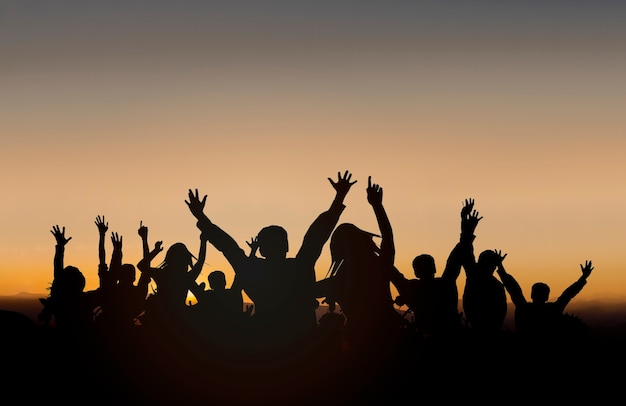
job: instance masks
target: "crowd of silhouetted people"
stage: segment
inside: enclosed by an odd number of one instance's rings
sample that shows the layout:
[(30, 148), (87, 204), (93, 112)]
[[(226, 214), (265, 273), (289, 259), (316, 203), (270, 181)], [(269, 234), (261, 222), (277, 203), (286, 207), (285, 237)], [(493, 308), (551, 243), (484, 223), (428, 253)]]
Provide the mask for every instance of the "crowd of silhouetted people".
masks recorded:
[[(98, 289), (85, 291), (86, 277), (97, 277), (66, 263), (65, 248), (72, 238), (62, 226), (54, 225), (51, 231), (56, 244), (49, 295), (42, 299), (37, 335), (14, 336), (14, 343), (5, 337), (5, 346), (14, 345), (16, 358), (29, 349), (29, 363), (14, 362), (13, 367), (52, 398), (67, 399), (63, 393), (77, 397), (87, 390), (94, 399), (168, 404), (201, 399), (216, 405), (233, 403), (268, 404), (348, 404), (377, 399), (395, 400), (437, 388), (440, 400), (451, 399), (460, 391), (488, 394), (493, 386), (520, 383), (521, 372), (512, 378), (506, 374), (516, 370), (540, 376), (536, 382), (548, 382), (556, 364), (560, 374), (576, 366), (586, 354), (588, 327), (582, 319), (566, 312), (566, 306), (582, 290), (594, 268), (589, 259), (580, 265), (580, 276), (552, 302), (548, 285), (539, 281), (532, 286), (529, 301), (513, 276), (504, 267), (505, 254), (498, 250), (484, 250), (475, 256), (473, 247), (480, 216), (471, 197), (463, 202), (460, 212), (460, 233), (439, 276), (433, 256), (422, 252), (413, 259), (414, 278), (408, 278), (394, 265), (396, 251), (391, 223), (383, 204), (383, 188), (368, 178), (364, 196), (377, 219), (378, 230), (364, 230), (355, 224), (338, 221), (346, 208), (344, 199), (357, 182), (348, 170), (328, 180), (336, 193), (329, 207), (314, 219), (298, 248), (290, 244), (286, 229), (274, 224), (264, 228), (242, 246), (205, 213), (207, 198), (191, 188), (185, 201), (199, 234), (197, 252), (180, 242), (165, 248), (160, 240), (149, 243), (148, 227), (140, 222), (138, 232), (143, 248), (143, 258), (123, 258), (123, 237), (114, 231), (109, 236), (112, 248), (110, 259), (106, 253), (109, 226), (104, 216), (96, 216), (95, 223), (99, 236)], [(206, 261), (208, 243), (225, 256), (235, 275), (230, 284), (221, 270), (211, 270), (206, 281), (198, 280)], [(315, 265), (328, 241), (332, 265), (323, 279), (316, 279)], [(514, 305), (514, 330), (504, 329), (508, 296)], [(11, 326), (23, 334), (29, 326), (28, 320), (12, 315)], [(456, 282), (463, 272), (465, 288), (459, 293)], [(466, 384), (482, 380), (483, 388)], [(328, 310), (319, 318), (320, 305)], [(244, 291), (251, 303), (244, 303)], [(295, 256), (286, 255), (295, 248)]]

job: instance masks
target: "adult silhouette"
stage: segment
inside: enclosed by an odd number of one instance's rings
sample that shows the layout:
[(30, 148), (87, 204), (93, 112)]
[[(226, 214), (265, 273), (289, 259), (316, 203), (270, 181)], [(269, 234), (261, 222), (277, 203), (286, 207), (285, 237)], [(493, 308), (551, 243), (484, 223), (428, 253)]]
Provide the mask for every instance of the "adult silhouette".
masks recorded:
[(350, 223), (340, 224), (332, 234), (330, 245), (332, 264), (329, 277), (316, 282), (316, 296), (325, 297), (325, 301), (332, 307), (338, 302), (346, 318), (343, 345), (345, 351), (357, 358), (366, 354), (372, 355), (385, 353), (396, 344), (404, 319), (395, 309), (390, 287), (391, 281), (394, 277), (394, 270), (395, 249), (392, 228), (382, 202), (383, 190), (378, 184), (372, 184), (369, 176), (367, 190), (367, 199), (375, 214), (381, 234), (381, 242), (379, 247), (372, 238), (377, 235), (363, 230)]
[(465, 267), (467, 278), (462, 300), (466, 321), (473, 330), (480, 333), (495, 334), (500, 333), (507, 313), (506, 293), (502, 282), (495, 277), (494, 272), (503, 259), (499, 250), (486, 250), (481, 252), (476, 262), (471, 262)]
[(254, 303), (253, 321), (256, 346), (263, 352), (278, 350), (296, 345), (309, 338), (315, 331), (317, 324), (315, 310), (318, 305), (313, 292), (316, 277), (314, 268), (323, 248), (345, 207), (343, 203), (346, 196), (355, 181), (351, 181), (352, 174), (347, 171), (342, 175), (339, 171), (337, 181), (328, 178), (336, 193), (329, 209), (320, 214), (313, 222), (305, 234), (302, 244), (295, 257), (288, 258), (289, 245), (287, 232), (282, 226), (272, 225), (262, 228), (256, 237), (260, 257), (256, 257), (252, 252), (248, 256), (232, 237), (208, 218), (204, 212), (207, 195), (200, 199), (197, 188), (194, 193), (190, 188), (188, 194), (189, 200), (185, 201), (197, 221), (198, 228), (207, 234), (209, 242), (224, 255), (234, 270), (236, 279), (247, 295)]
[[(102, 311), (95, 320), (111, 333), (126, 333), (136, 325), (139, 316), (145, 309), (145, 301), (147, 297), (150, 277), (142, 272), (137, 285), (135, 285), (137, 271), (135, 265), (123, 262), (123, 237), (115, 232), (110, 235), (113, 248), (110, 261), (110, 265), (106, 263), (106, 256), (104, 240), (104, 235), (108, 229), (108, 224), (104, 220), (104, 216), (98, 216), (96, 223), (100, 231), (99, 252), (100, 263), (98, 269), (98, 273), (100, 280), (100, 287), (102, 294)], [(145, 232), (147, 239), (147, 228), (140, 223), (138, 233), (142, 239)]]
[(49, 297), (40, 299), (43, 308), (39, 315), (39, 319), (47, 326), (52, 322), (64, 335), (69, 335), (79, 340), (93, 333), (94, 325), (95, 310), (101, 303), (100, 290), (85, 291), (86, 281), (84, 274), (76, 267), (71, 265), (64, 266), (65, 245), (73, 238), (65, 236), (65, 227), (61, 228), (56, 224), (51, 231), (56, 241), (54, 260), (54, 276), (50, 288)]
[(156, 283), (156, 291), (148, 299), (146, 314), (142, 319), (156, 324), (161, 328), (165, 328), (175, 333), (180, 333), (185, 329), (189, 316), (187, 301), (189, 293), (202, 270), (206, 256), (206, 234), (200, 233), (200, 246), (197, 258), (190, 252), (184, 243), (178, 242), (171, 245), (166, 252), (164, 259), (158, 267), (151, 267), (151, 262), (163, 249), (160, 241), (155, 244), (155, 248), (149, 251), (137, 264), (137, 268)]
[(415, 279), (407, 279), (401, 272), (394, 283), (398, 288), (399, 295), (394, 301), (400, 306), (405, 305), (413, 312), (414, 326), (419, 336), (424, 338), (433, 336), (440, 337), (446, 337), (459, 332), (462, 325), (462, 313), (459, 312), (458, 305), (459, 296), (457, 286), (457, 280), (461, 272), (462, 266), (470, 252), (472, 243), (475, 237), (474, 232), (481, 218), (473, 208), (474, 199), (466, 199), (461, 211), (461, 228), (460, 239), (451, 251), (447, 259), (446, 265), (441, 276), (436, 277), (436, 266), (434, 258), (429, 254), (420, 254), (413, 259), (412, 263)]
[(503, 258), (499, 250), (484, 250), (479, 255), (478, 260), (475, 260), (473, 242), (464, 262), (463, 267), (465, 271), (466, 281), (462, 299), (465, 319), (472, 331), (481, 334), (496, 335), (502, 332), (502, 328), (507, 312), (507, 302), (505, 289), (502, 283), (494, 274), (495, 270), (501, 263)]
[(557, 339), (571, 337), (576, 331), (569, 328), (571, 319), (565, 315), (565, 309), (570, 302), (583, 288), (587, 284), (587, 280), (594, 268), (591, 261), (586, 261), (584, 265), (580, 263), (581, 275), (577, 280), (567, 287), (555, 301), (549, 302), (550, 287), (542, 282), (537, 282), (532, 285), (531, 292), (531, 301), (527, 300), (517, 280), (510, 274), (506, 270), (501, 262), (497, 268), (497, 272), (511, 298), (511, 300), (515, 306), (514, 320), (515, 324), (515, 331), (526, 338), (539, 339)]

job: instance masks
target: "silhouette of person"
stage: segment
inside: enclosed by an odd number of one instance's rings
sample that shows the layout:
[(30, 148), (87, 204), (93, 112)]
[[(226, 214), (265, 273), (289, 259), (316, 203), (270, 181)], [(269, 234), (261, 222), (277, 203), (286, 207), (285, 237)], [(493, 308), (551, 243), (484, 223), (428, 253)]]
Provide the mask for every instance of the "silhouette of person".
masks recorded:
[(357, 358), (372, 351), (381, 355), (394, 348), (405, 320), (395, 309), (390, 287), (394, 274), (395, 248), (392, 229), (382, 202), (383, 190), (378, 184), (372, 184), (369, 176), (367, 190), (367, 199), (375, 214), (381, 234), (380, 248), (372, 239), (376, 234), (365, 231), (350, 223), (340, 224), (332, 234), (330, 244), (332, 264), (328, 277), (316, 283), (316, 297), (326, 297), (325, 301), (333, 308), (335, 303), (339, 304), (346, 319), (344, 329), (343, 348), (349, 355)]
[(227, 289), (227, 283), (225, 273), (220, 270), (215, 270), (210, 273), (207, 278), (210, 290), (204, 290), (204, 283), (199, 285), (192, 291), (198, 300), (198, 303), (204, 303), (208, 305), (208, 310), (213, 311), (219, 309), (227, 314), (238, 315), (243, 309), (243, 297), (240, 290), (235, 286)]
[(474, 255), (473, 242), (463, 265), (466, 277), (466, 283), (462, 297), (463, 307), (466, 322), (473, 331), (480, 334), (492, 335), (501, 333), (503, 324), (507, 313), (507, 302), (505, 289), (502, 282), (493, 274), (502, 261), (500, 251), (494, 250), (485, 250), (480, 253), (477, 262)]
[(253, 321), (256, 347), (262, 352), (270, 352), (294, 349), (312, 335), (317, 327), (316, 309), (318, 304), (313, 291), (316, 278), (314, 266), (323, 248), (345, 207), (343, 201), (354, 182), (349, 181), (352, 176), (347, 170), (342, 176), (339, 172), (337, 181), (328, 178), (336, 193), (330, 208), (317, 217), (306, 232), (302, 244), (295, 257), (288, 258), (289, 245), (287, 231), (278, 225), (270, 225), (261, 229), (257, 236), (258, 249), (261, 257), (257, 257), (252, 253), (247, 256), (234, 239), (206, 216), (204, 211), (207, 195), (200, 199), (196, 188), (195, 194), (190, 188), (186, 202), (191, 212), (197, 220), (197, 227), (208, 235), (209, 242), (226, 257), (235, 272), (237, 281), (254, 304)]
[[(99, 268), (99, 273), (101, 280), (102, 297), (103, 306), (102, 313), (99, 318), (104, 317), (109, 327), (119, 331), (127, 331), (138, 323), (138, 317), (144, 311), (150, 280), (149, 276), (142, 273), (136, 286), (136, 267), (131, 263), (123, 263), (123, 237), (113, 232), (111, 238), (113, 249), (109, 269), (103, 259), (105, 255), (103, 243), (99, 251), (101, 260)], [(144, 232), (147, 239), (147, 228), (140, 223), (138, 233), (143, 240)]]
[(156, 323), (162, 328), (166, 328), (173, 332), (187, 327), (189, 313), (187, 302), (188, 294), (195, 284), (198, 277), (202, 270), (206, 256), (206, 246), (207, 240), (205, 234), (201, 232), (199, 253), (197, 258), (190, 252), (185, 244), (181, 242), (174, 243), (168, 249), (164, 259), (158, 267), (152, 267), (151, 262), (162, 250), (161, 241), (157, 242), (154, 249), (150, 251), (137, 263), (137, 268), (156, 283), (156, 292), (148, 299), (149, 303), (146, 310), (146, 315), (142, 320), (151, 320)]
[(65, 236), (65, 227), (61, 228), (56, 224), (51, 231), (56, 241), (54, 261), (54, 275), (48, 298), (39, 299), (43, 306), (38, 319), (48, 326), (53, 320), (55, 326), (65, 335), (80, 339), (93, 334), (95, 311), (101, 302), (99, 290), (85, 291), (86, 280), (83, 274), (77, 267), (70, 265), (64, 266), (65, 245), (73, 238)]
[(428, 254), (420, 254), (413, 259), (412, 266), (416, 279), (407, 279), (400, 273), (394, 283), (398, 288), (399, 295), (395, 300), (396, 304), (407, 306), (414, 316), (414, 325), (420, 337), (446, 337), (459, 332), (462, 325), (462, 315), (459, 311), (458, 306), (459, 296), (457, 286), (457, 279), (460, 274), (462, 265), (470, 251), (472, 242), (475, 238), (474, 231), (481, 218), (473, 208), (474, 202), (471, 198), (465, 200), (465, 204), (461, 210), (461, 232), (459, 241), (449, 254), (444, 271), (440, 277), (435, 277), (436, 267), (434, 258)]
[(466, 274), (466, 283), (463, 295), (463, 307), (466, 319), (470, 327), (476, 332), (492, 334), (501, 332), (507, 312), (506, 293), (502, 282), (495, 277), (494, 273), (502, 258), (499, 250), (484, 250), (479, 256), (478, 261), (469, 263), (465, 268)]
[(192, 288), (192, 292), (197, 300), (197, 304), (193, 306), (199, 332), (215, 347), (219, 350), (241, 351), (248, 348), (241, 347), (248, 344), (245, 340), (249, 339), (249, 327), (251, 307), (244, 313), (243, 306), (243, 297), (241, 288), (234, 283), (231, 288), (227, 288), (226, 275), (220, 270), (214, 270), (208, 275), (207, 279), (210, 289), (206, 290), (204, 282)]
[(526, 299), (520, 286), (514, 277), (505, 270), (501, 262), (496, 270), (511, 298), (515, 308), (514, 320), (515, 324), (515, 331), (526, 338), (546, 339), (551, 338), (564, 338), (574, 331), (565, 330), (567, 320), (564, 316), (566, 305), (586, 286), (587, 280), (594, 268), (591, 261), (586, 261), (584, 266), (580, 264), (582, 274), (577, 280), (567, 287), (555, 301), (549, 302), (550, 289), (548, 285), (542, 282), (537, 282), (532, 285), (530, 302)]

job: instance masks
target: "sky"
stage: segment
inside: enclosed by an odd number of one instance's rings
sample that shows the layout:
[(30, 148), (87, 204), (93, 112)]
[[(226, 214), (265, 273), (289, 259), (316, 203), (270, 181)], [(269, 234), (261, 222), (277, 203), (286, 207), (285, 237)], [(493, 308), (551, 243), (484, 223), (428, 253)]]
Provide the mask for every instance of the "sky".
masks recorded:
[[(204, 212), (247, 250), (246, 243), (263, 227), (274, 223), (288, 230), (291, 255), (295, 255), (312, 220), (329, 206), (335, 194), (328, 180), (347, 170), (357, 182), (349, 193), (341, 220), (373, 232), (379, 231), (365, 192), (369, 176), (384, 189), (383, 201), (394, 230), (397, 267), (410, 278), (412, 257), (426, 252), (434, 256), (440, 274), (460, 232), (460, 211), (466, 198), (473, 198), (481, 218), (476, 231), (475, 252), (496, 248), (507, 254), (504, 265), (529, 296), (532, 283), (543, 280), (552, 287), (552, 299), (581, 275), (580, 265), (591, 259), (595, 268), (579, 299), (626, 299), (626, 84), (626, 3), (613, 1), (357, 1), (277, 1), (158, 1), (58, 2), (0, 1), (0, 172), (0, 295), (45, 292), (52, 279), (55, 240), (50, 231), (55, 224), (67, 229), (66, 265), (75, 265), (85, 274), (88, 289), (97, 288), (98, 234), (94, 219), (101, 214), (110, 225), (105, 247), (110, 257), (112, 231), (123, 236), (124, 262), (137, 263), (141, 258), (140, 221), (149, 228), (150, 246), (159, 239), (165, 248), (181, 241), (197, 254), (200, 234), (185, 203), (190, 188), (208, 196)], [(214, 269), (224, 270), (230, 284), (234, 273), (219, 251), (210, 246), (200, 282)], [(328, 244), (317, 263), (318, 280), (324, 277), (331, 263)], [(457, 284), (463, 290), (463, 274)]]

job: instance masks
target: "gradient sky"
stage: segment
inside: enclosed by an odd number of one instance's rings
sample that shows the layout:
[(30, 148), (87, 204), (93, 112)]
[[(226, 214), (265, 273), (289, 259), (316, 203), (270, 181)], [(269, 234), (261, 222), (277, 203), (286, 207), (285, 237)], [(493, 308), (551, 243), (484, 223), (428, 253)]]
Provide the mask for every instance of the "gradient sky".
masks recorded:
[[(58, 223), (72, 239), (66, 249), (66, 262), (83, 270), (89, 289), (97, 287), (97, 215), (104, 215), (109, 223), (106, 250), (111, 253), (110, 231), (123, 235), (125, 262), (137, 263), (142, 250), (137, 231), (140, 221), (149, 227), (150, 244), (162, 239), (165, 248), (179, 240), (197, 253), (199, 233), (184, 201), (190, 187), (208, 195), (205, 213), (244, 246), (264, 225), (277, 224), (286, 227), (294, 256), (310, 222), (330, 205), (335, 193), (327, 178), (349, 169), (358, 181), (346, 199), (347, 208), (340, 219), (376, 233), (378, 227), (365, 195), (368, 175), (384, 188), (384, 202), (395, 232), (398, 268), (412, 278), (411, 259), (422, 252), (434, 255), (440, 273), (460, 231), (459, 212), (465, 198), (474, 198), (482, 219), (478, 226), (474, 250), (499, 249), (508, 254), (504, 264), (529, 296), (531, 284), (540, 280), (552, 286), (552, 299), (580, 275), (580, 264), (591, 259), (596, 267), (579, 299), (626, 297), (626, 3), (613, 1), (469, 1), (461, 2), (389, 1), (242, 2), (164, 1), (53, 2), (7, 1), (0, 2), (0, 133), (3, 141), (0, 151), (0, 295), (45, 291), (51, 280), (55, 240), (50, 231)], [(230, 284), (233, 272), (218, 251), (210, 247), (201, 280), (213, 269), (224, 269)], [(318, 278), (323, 278), (330, 264), (328, 244), (317, 266)]]

